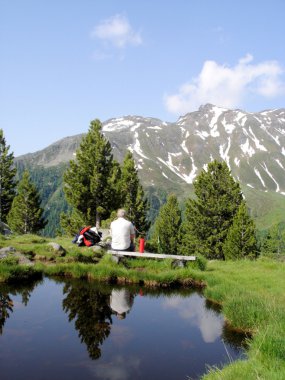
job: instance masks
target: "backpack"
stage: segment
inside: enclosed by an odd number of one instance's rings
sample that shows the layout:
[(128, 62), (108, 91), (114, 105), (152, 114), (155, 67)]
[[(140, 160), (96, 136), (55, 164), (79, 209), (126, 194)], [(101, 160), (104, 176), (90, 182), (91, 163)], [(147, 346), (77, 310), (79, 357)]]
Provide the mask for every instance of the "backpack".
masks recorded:
[(85, 246), (92, 246), (100, 242), (101, 240), (102, 233), (97, 231), (96, 227), (91, 229), (91, 226), (89, 226), (84, 228), (80, 231), (80, 235), (83, 235), (83, 242)]

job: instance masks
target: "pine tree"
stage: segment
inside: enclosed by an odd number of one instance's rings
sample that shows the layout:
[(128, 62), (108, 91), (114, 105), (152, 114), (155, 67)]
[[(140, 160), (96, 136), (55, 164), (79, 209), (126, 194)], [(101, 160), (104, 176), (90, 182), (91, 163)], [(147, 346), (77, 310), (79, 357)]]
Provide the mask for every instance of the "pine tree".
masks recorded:
[(264, 255), (269, 256), (273, 256), (283, 254), (285, 253), (285, 235), (284, 226), (282, 229), (282, 224), (279, 224), (272, 226), (267, 232), (264, 238), (262, 239), (261, 244), (261, 253)]
[(255, 224), (248, 213), (248, 211), (245, 202), (243, 201), (240, 206), (233, 220), (232, 226), (229, 229), (223, 248), (224, 255), (226, 259), (254, 258), (256, 258), (258, 254), (256, 231)]
[(178, 204), (177, 198), (174, 194), (168, 195), (167, 201), (160, 209), (160, 210), (154, 225), (154, 230), (152, 240), (156, 242), (158, 248), (158, 252), (163, 253), (173, 254), (177, 254), (178, 250), (179, 243), (179, 231), (181, 224), (181, 211)]
[(2, 129), (0, 129), (0, 221), (7, 223), (7, 216), (10, 210), (12, 203), (13, 199), (16, 194), (16, 183), (15, 181), (16, 169), (14, 166), (14, 158), (13, 153), (9, 153), (10, 146), (6, 145), (6, 141)]
[(8, 223), (14, 232), (21, 234), (34, 233), (38, 232), (45, 227), (46, 223), (43, 217), (43, 210), (40, 206), (40, 202), (41, 203), (39, 194), (36, 188), (30, 179), (29, 172), (25, 171), (21, 180), (18, 186), (18, 192), (13, 201), (11, 209), (8, 215)]
[(196, 199), (189, 199), (186, 203), (185, 218), (182, 228), (182, 241), (180, 251), (189, 254), (201, 254), (209, 258), (224, 259), (223, 248), (223, 244), (238, 208), (242, 201), (242, 194), (240, 186), (233, 178), (225, 162), (218, 162), (216, 160), (208, 164), (207, 169), (202, 171), (196, 179), (194, 183), (194, 187)]
[[(69, 222), (74, 231), (77, 231), (79, 225), (93, 225), (95, 224), (100, 225), (101, 218), (107, 218), (110, 214), (112, 210), (118, 206), (118, 201), (115, 170), (119, 168), (114, 163), (110, 144), (101, 133), (102, 125), (99, 119), (91, 122), (87, 135), (83, 138), (79, 148), (76, 153), (76, 160), (70, 161), (70, 166), (64, 174), (64, 190), (67, 201), (73, 209), (73, 215), (71, 215)], [(72, 219), (77, 220), (72, 226)]]
[(148, 208), (148, 203), (138, 176), (138, 172), (131, 152), (128, 150), (124, 159), (121, 169), (121, 178), (120, 185), (121, 197), (122, 197), (121, 201), (123, 206), (126, 210), (129, 218), (133, 223), (140, 234), (144, 234), (148, 231), (149, 223), (147, 219)]

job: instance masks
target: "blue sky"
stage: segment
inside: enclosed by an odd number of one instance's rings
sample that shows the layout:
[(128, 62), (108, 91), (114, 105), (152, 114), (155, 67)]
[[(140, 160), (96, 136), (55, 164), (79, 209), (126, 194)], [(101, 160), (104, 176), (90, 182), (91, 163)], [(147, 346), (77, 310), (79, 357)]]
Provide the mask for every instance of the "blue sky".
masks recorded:
[(241, 0), (237, 1), (219, 0), (55, 0), (0, 0), (0, 126), (15, 156), (39, 150), (64, 137), (86, 132), (92, 119), (98, 118), (103, 121), (116, 116), (133, 115), (159, 118), (166, 121), (175, 121), (181, 115), (198, 109), (201, 104), (210, 103), (230, 108), (239, 108), (251, 112), (285, 107), (285, 0)]

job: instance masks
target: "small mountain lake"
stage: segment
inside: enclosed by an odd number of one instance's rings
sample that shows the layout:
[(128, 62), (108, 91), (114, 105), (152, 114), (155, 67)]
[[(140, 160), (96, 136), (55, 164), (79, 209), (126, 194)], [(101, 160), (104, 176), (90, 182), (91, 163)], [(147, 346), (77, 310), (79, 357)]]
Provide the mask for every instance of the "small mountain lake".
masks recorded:
[(208, 303), (200, 293), (185, 289), (173, 290), (157, 290), (134, 286), (121, 287), (80, 280), (67, 281), (44, 278), (43, 280), (23, 285), (12, 286), (5, 284), (0, 284), (0, 380), (10, 380), (27, 379), (31, 380), (60, 379), (101, 380), (154, 379), (159, 380), (198, 379), (211, 366), (220, 366), (234, 360), (245, 357), (245, 337), (230, 331), (224, 321), (223, 316)]

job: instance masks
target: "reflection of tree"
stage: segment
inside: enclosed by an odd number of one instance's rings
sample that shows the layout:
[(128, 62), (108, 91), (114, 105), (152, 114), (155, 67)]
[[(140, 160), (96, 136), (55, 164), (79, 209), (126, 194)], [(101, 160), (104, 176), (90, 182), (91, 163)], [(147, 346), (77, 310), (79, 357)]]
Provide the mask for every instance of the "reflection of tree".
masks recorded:
[(0, 334), (2, 334), (4, 324), (5, 324), (6, 319), (10, 316), (9, 312), (13, 312), (13, 302), (9, 296), (8, 294), (0, 294)]
[(67, 283), (64, 288), (64, 293), (67, 295), (63, 301), (63, 310), (69, 315), (69, 321), (75, 319), (75, 327), (78, 331), (82, 342), (86, 344), (89, 354), (92, 359), (98, 359), (101, 355), (101, 351), (100, 347), (106, 338), (109, 336), (112, 322), (111, 315), (111, 310), (109, 306), (110, 290), (108, 292), (104, 292), (91, 284), (81, 283)]
[(40, 280), (35, 280), (31, 281), (18, 284), (1, 284), (0, 289), (0, 336), (2, 333), (5, 322), (10, 315), (13, 311), (13, 302), (10, 296), (11, 295), (17, 296), (16, 295), (20, 294), (22, 298), (22, 303), (26, 306), (35, 287), (39, 284)]

